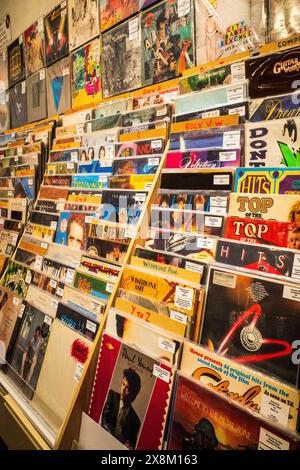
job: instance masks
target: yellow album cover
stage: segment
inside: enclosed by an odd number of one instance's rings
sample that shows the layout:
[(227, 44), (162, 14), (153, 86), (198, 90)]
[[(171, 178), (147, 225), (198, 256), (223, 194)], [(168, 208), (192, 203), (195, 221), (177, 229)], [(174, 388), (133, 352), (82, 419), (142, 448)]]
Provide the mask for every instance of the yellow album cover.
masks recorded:
[(155, 178), (155, 174), (131, 174), (129, 175), (121, 175), (111, 176), (109, 179), (109, 188), (118, 189), (124, 189), (145, 190), (150, 190), (152, 186), (153, 182)]
[(19, 244), (19, 248), (26, 251), (42, 256), (46, 256), (48, 249), (48, 243), (36, 243), (36, 241), (27, 240), (23, 237), (20, 242)]
[(75, 192), (74, 194), (70, 193), (68, 196), (67, 200), (70, 202), (82, 203), (86, 203), (96, 205), (101, 204), (102, 196), (101, 194), (91, 194), (90, 192), (84, 193), (86, 192)]
[(129, 142), (139, 140), (145, 140), (155, 138), (161, 138), (166, 139), (167, 137), (167, 129), (163, 128), (159, 128), (157, 129), (147, 130), (126, 134), (120, 134), (119, 137), (119, 142)]
[(171, 124), (170, 133), (176, 133), (194, 131), (208, 129), (217, 127), (237, 125), (239, 124), (239, 118), (240, 118), (239, 114), (234, 114), (230, 115), (218, 116), (214, 117), (214, 116), (202, 119), (194, 119), (194, 120), (178, 122)]
[(71, 141), (73, 142), (55, 143), (52, 146), (52, 150), (63, 150), (76, 149), (81, 147), (81, 141)]
[(28, 235), (35, 237), (44, 239), (48, 241), (52, 242), (55, 234), (55, 230), (54, 230), (49, 227), (33, 224), (29, 222), (26, 226), (25, 230), (25, 234)]

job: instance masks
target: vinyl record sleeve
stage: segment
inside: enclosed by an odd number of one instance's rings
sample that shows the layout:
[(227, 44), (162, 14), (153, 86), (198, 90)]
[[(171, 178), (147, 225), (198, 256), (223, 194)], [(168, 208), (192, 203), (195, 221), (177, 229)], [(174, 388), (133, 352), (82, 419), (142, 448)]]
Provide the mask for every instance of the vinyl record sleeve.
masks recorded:
[[(293, 350), (292, 344), (296, 338), (299, 325), (299, 285), (285, 280), (277, 280), (249, 273), (214, 267), (211, 268), (208, 292), (201, 340), (201, 344), (206, 345), (219, 354), (234, 358), (237, 362), (258, 370), (297, 386), (299, 378), (299, 366), (292, 360)], [(217, 323), (219, 328), (214, 328)], [(222, 310), (222, 316), (218, 313)]]
[(14, 41), (7, 47), (8, 59), (8, 71), (9, 87), (11, 87), (25, 78), (25, 69), (24, 54), (24, 50), (23, 35), (22, 35)]
[[(153, 359), (149, 356), (104, 333), (102, 340), (96, 375), (89, 413), (91, 417), (130, 449), (141, 450), (158, 450), (162, 448), (164, 429), (166, 422), (166, 412), (168, 408), (173, 378), (173, 371), (170, 367), (159, 361)], [(121, 396), (123, 396), (122, 387), (124, 369), (126, 376), (136, 384), (134, 388), (135, 392), (124, 410), (119, 431), (117, 425), (118, 412)]]
[(160, 138), (155, 139), (143, 140), (137, 140), (129, 142), (118, 143), (116, 146), (116, 158), (127, 157), (154, 155), (161, 155), (164, 149), (164, 139)]
[(276, 119), (291, 118), (299, 117), (300, 113), (300, 106), (298, 100), (298, 93), (296, 90), (292, 93), (263, 98), (259, 98), (250, 100), (249, 113), (249, 121), (254, 122), (267, 121)]
[(89, 237), (87, 241), (87, 250), (86, 248), (87, 253), (91, 255), (100, 257), (114, 262), (120, 265), (122, 265), (128, 248), (128, 244), (115, 241), (111, 241), (106, 239), (101, 239), (97, 238)]
[(59, 4), (46, 15), (44, 19), (45, 35), (45, 49), (46, 63), (47, 67), (53, 63), (57, 61), (69, 53), (68, 19), (67, 10), (67, 5), (66, 1), (64, 1)]
[(127, 21), (107, 32), (102, 35), (102, 77), (103, 97), (106, 98), (111, 96), (120, 94), (125, 92), (142, 86), (141, 79), (141, 30), (139, 16)]
[(285, 194), (294, 195), (300, 194), (299, 176), (299, 170), (291, 168), (268, 168), (262, 169), (253, 167), (251, 168), (241, 168), (236, 170), (235, 179), (234, 192), (247, 193), (274, 194)]
[(300, 195), (286, 194), (255, 194), (231, 193), (229, 200), (229, 208), (228, 215), (231, 216), (260, 219), (266, 220), (271, 219), (283, 222), (300, 222)]
[(0, 93), (1, 93), (8, 89), (8, 64), (7, 49), (3, 49), (0, 53)]
[(69, 57), (67, 57), (57, 62), (47, 69), (47, 100), (48, 116), (52, 116), (56, 114), (62, 114), (67, 110), (71, 108), (71, 99), (70, 76), (70, 62)]
[(231, 126), (217, 127), (213, 129), (209, 129), (190, 131), (184, 131), (170, 134), (170, 142), (169, 147), (170, 151), (178, 150), (176, 151), (203, 150), (208, 148), (217, 149), (239, 149), (243, 148), (244, 135), (242, 126), (236, 125), (238, 126)]
[(161, 188), (164, 189), (177, 190), (179, 187), (181, 191), (187, 190), (223, 190), (227, 191), (232, 189), (234, 177), (234, 173), (233, 170), (219, 169), (201, 169), (199, 170), (189, 170), (187, 173), (183, 170), (163, 170), (161, 181)]
[(297, 1), (293, 0), (286, 0), (282, 2), (274, 0), (276, 1), (270, 1), (269, 13), (269, 17), (268, 19), (269, 23), (270, 39), (272, 41), (277, 41), (285, 38), (291, 35), (299, 32), (300, 26), (300, 7)]
[(101, 98), (100, 58), (100, 41), (98, 38), (75, 51), (71, 54), (71, 82), (72, 104), (72, 108), (92, 104), (96, 101)]
[(218, 149), (214, 150), (191, 151), (187, 152), (168, 152), (166, 158), (166, 163), (165, 167), (168, 169), (190, 169), (213, 168), (229, 168), (240, 167), (241, 163), (241, 153), (240, 149), (235, 149), (231, 150), (225, 149)]
[(176, 77), (182, 74), (183, 71), (194, 66), (195, 62), (194, 27), (194, 3), (189, 1), (184, 3), (176, 0), (166, 0), (151, 8), (143, 12), (141, 16), (142, 44), (142, 85), (146, 86)]
[(27, 124), (27, 91), (26, 82), (24, 81), (19, 83), (12, 87), (9, 91), (9, 102), (10, 108), (11, 124), (12, 128), (16, 128)]
[(26, 75), (27, 77), (41, 69), (45, 66), (44, 47), (44, 24), (43, 17), (41, 17), (28, 28), (24, 32), (24, 43), (25, 63)]
[(129, 175), (117, 175), (109, 177), (109, 187), (112, 188), (121, 189), (144, 190), (149, 191), (152, 187), (153, 182), (155, 178), (154, 174), (134, 174)]
[(242, 123), (246, 122), (248, 120), (249, 112), (249, 105), (248, 100), (241, 100), (239, 101), (226, 103), (222, 105), (218, 106), (214, 105), (202, 110), (197, 110), (190, 112), (186, 110), (181, 114), (177, 114), (173, 115), (173, 122), (181, 122), (186, 120), (197, 119), (202, 119), (210, 117), (226, 116), (232, 114), (239, 114), (239, 122)]
[(31, 122), (41, 120), (47, 117), (47, 106), (46, 83), (46, 79), (45, 75), (47, 70), (43, 69), (28, 78), (26, 82), (27, 88), (27, 108), (28, 122)]
[(0, 304), (1, 308), (0, 315), (0, 337), (1, 351), (0, 360), (1, 364), (10, 363), (11, 360), (12, 350), (14, 346), (14, 342), (18, 333), (23, 315), (27, 304), (19, 297), (12, 293), (10, 289), (1, 286), (0, 291)]
[(100, 28), (102, 32), (121, 22), (134, 14), (139, 11), (139, 0), (130, 0), (125, 3), (120, 0), (99, 0), (100, 8)]
[(88, 225), (85, 221), (86, 217), (86, 214), (67, 211), (60, 213), (56, 235), (55, 240), (56, 243), (65, 245), (71, 248), (80, 250), (85, 251), (87, 245)]
[(169, 208), (189, 210), (204, 212), (219, 215), (226, 215), (228, 211), (229, 197), (230, 193), (227, 191), (210, 190), (206, 191), (204, 190), (196, 191), (161, 189), (158, 192), (157, 201), (157, 205), (162, 208)]
[(285, 119), (280, 119), (256, 123), (245, 123), (245, 166), (250, 167), (278, 167), (293, 168), (300, 167), (300, 118)]
[(123, 158), (114, 159), (112, 165), (112, 171), (115, 176), (120, 175), (155, 175), (160, 162), (160, 154), (159, 156), (149, 157)]
[(265, 420), (219, 394), (215, 393), (210, 389), (183, 375), (179, 375), (176, 383), (175, 396), (170, 427), (168, 450), (183, 450), (187, 451), (220, 450), (296, 450), (299, 444), (297, 437), (293, 434), (289, 434), (284, 428), (278, 428), (269, 421)]
[(9, 91), (5, 92), (0, 93), (0, 132), (6, 131), (7, 130), (11, 128), (10, 123), (10, 114), (9, 95)]
[(88, 0), (84, 1), (80, 0), (68, 0), (68, 9), (69, 31), (69, 45), (70, 51), (79, 47), (83, 44), (89, 41), (99, 34), (99, 11), (98, 0)]

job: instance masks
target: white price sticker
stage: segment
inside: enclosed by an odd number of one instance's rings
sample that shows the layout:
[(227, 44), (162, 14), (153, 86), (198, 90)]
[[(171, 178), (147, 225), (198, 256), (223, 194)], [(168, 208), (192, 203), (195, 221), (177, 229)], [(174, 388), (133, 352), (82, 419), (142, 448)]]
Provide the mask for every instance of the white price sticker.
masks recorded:
[(49, 283), (50, 287), (56, 289), (57, 285), (57, 281), (53, 280), (55, 279), (50, 279)]
[(92, 123), (87, 123), (87, 131), (85, 132), (90, 133), (92, 132)]
[(61, 4), (61, 8), (65, 8), (66, 6), (66, 0), (64, 0)]
[(269, 431), (263, 428), (260, 428), (260, 433), (259, 437), (258, 450), (282, 450), (284, 451), (289, 450), (290, 445), (289, 442), (283, 439)]
[(10, 102), (9, 101), (9, 93), (7, 92), (6, 91), (5, 98), (6, 103)]
[(161, 149), (162, 147), (162, 141), (160, 140), (155, 140), (151, 141), (151, 148), (154, 149)]
[(161, 107), (157, 109), (156, 114), (158, 116), (164, 116), (167, 112), (167, 106), (161, 106)]
[(20, 299), (16, 297), (13, 297), (13, 304), (17, 306), (19, 305), (20, 301)]
[(23, 148), (21, 147), (17, 147), (17, 152), (18, 156), (22, 156), (23, 152)]
[(26, 306), (25, 304), (22, 304), (20, 309), (18, 317), (21, 318), (22, 318), (25, 310)]
[(174, 342), (162, 337), (159, 337), (159, 342), (158, 340), (159, 348), (167, 352), (174, 354), (176, 349), (176, 345)]
[(187, 315), (183, 314), (183, 313), (172, 310), (170, 312), (170, 318), (179, 322), (186, 325), (187, 323)]
[(210, 214), (219, 215), (226, 215), (227, 213), (227, 209), (223, 207), (211, 206), (209, 212)]
[(74, 169), (74, 162), (67, 162), (67, 169), (71, 170)]
[(260, 414), (285, 427), (288, 425), (289, 415), (289, 406), (286, 404), (269, 397), (270, 396), (262, 396), (261, 401), (260, 410)]
[(136, 193), (135, 196), (135, 201), (138, 202), (145, 202), (147, 194), (146, 196), (146, 193)]
[(45, 314), (44, 321), (45, 323), (49, 325), (51, 325), (52, 321), (52, 318), (50, 316), (46, 315)]
[(153, 375), (158, 378), (166, 382), (167, 383), (169, 383), (171, 374), (170, 373), (170, 372), (164, 369), (156, 364), (154, 364), (153, 371)]
[(227, 207), (227, 199), (226, 197), (218, 196), (211, 196), (210, 199), (210, 206), (220, 207), (225, 208)]
[(63, 296), (63, 289), (59, 287), (58, 287), (56, 291), (56, 294), (61, 297)]
[(213, 249), (213, 247), (214, 245), (212, 240), (205, 238), (198, 237), (197, 240), (197, 247), (203, 249), (209, 249), (209, 250)]
[(192, 288), (188, 288), (180, 286), (177, 285), (175, 289), (175, 306), (179, 308), (183, 308), (185, 310), (191, 311), (193, 306), (193, 301), (194, 291)]
[(187, 261), (186, 261), (185, 265), (185, 269), (189, 271), (200, 273), (202, 274), (203, 272), (204, 267), (202, 265), (195, 263)]
[(227, 151), (228, 152), (224, 151), (226, 152), (220, 152), (219, 155), (220, 162), (236, 161), (237, 157), (237, 156), (236, 152), (232, 151), (233, 152)]
[(74, 381), (78, 383), (79, 383), (84, 369), (84, 367), (81, 363), (77, 362), (75, 368)]
[(89, 320), (87, 320), (86, 323), (86, 328), (94, 333), (96, 332), (97, 326), (94, 322), (92, 322)]
[(236, 102), (240, 102), (244, 100), (245, 98), (244, 93), (244, 89), (243, 85), (234, 85), (236, 86), (228, 87), (227, 92), (227, 100), (229, 103)]
[(145, 185), (145, 189), (146, 191), (150, 191), (152, 187), (152, 183), (146, 183)]
[(228, 175), (224, 175), (220, 174), (222, 175), (214, 175), (213, 182), (214, 185), (229, 185), (230, 183), (230, 176)]
[(66, 274), (66, 276), (65, 281), (68, 282), (73, 282), (74, 274), (75, 274), (75, 270), (70, 268), (68, 268)]
[(202, 116), (202, 119), (210, 118), (215, 117), (219, 117), (220, 115), (220, 111), (218, 110), (213, 110), (211, 111), (203, 112), (201, 118)]
[(109, 159), (110, 160), (101, 160), (100, 162), (100, 166), (104, 168), (105, 167), (111, 167), (113, 162), (113, 161)]
[(78, 156), (77, 152), (71, 152), (71, 162), (77, 162), (78, 160)]
[(149, 166), (155, 166), (159, 165), (160, 159), (158, 158), (149, 158), (148, 163)]
[(205, 226), (212, 227), (221, 227), (222, 225), (222, 218), (220, 217), (205, 216)]
[(230, 131), (228, 132), (224, 132), (223, 137), (223, 148), (226, 149), (231, 149), (240, 148), (241, 139), (241, 135), (240, 131)]
[(51, 221), (50, 227), (52, 230), (56, 230), (57, 228), (57, 221)]
[(28, 181), (28, 185), (31, 186), (33, 185), (33, 179), (29, 179)]
[(186, 15), (190, 13), (190, 0), (178, 0), (178, 16), (179, 18)]
[(85, 219), (85, 223), (88, 224), (92, 223), (92, 222), (94, 218), (93, 216), (86, 216)]
[(45, 69), (41, 69), (43, 70), (40, 70), (39, 77), (40, 77), (40, 81), (44, 80), (45, 78)]
[(37, 26), (38, 28), (38, 30), (40, 33), (43, 32), (43, 18), (41, 18), (43, 17), (39, 18)]
[(32, 276), (31, 272), (29, 269), (26, 274), (25, 281), (26, 284), (31, 284)]
[(99, 175), (98, 180), (98, 181), (103, 183), (107, 183), (108, 179), (108, 176), (106, 175)]
[(114, 289), (114, 285), (112, 284), (107, 284), (106, 287), (106, 291), (110, 293), (112, 293), (113, 289)]
[(246, 114), (246, 107), (244, 106), (239, 106), (241, 107), (237, 107), (229, 109), (228, 113), (229, 115), (236, 114), (240, 115), (241, 116), (245, 116)]
[(39, 255), (37, 255), (35, 260), (34, 269), (37, 270), (42, 270), (42, 267), (43, 257)]
[(231, 72), (232, 82), (235, 83), (244, 81), (246, 79), (245, 64), (244, 62), (236, 62), (231, 65)]
[(42, 248), (48, 249), (48, 244), (44, 242), (42, 242), (41, 245)]
[(290, 287), (285, 285), (283, 289), (283, 292), (282, 297), (287, 299), (300, 302), (300, 289), (298, 288)]
[(130, 42), (132, 40), (138, 39), (139, 33), (139, 18), (135, 18), (129, 21), (129, 38)]
[(26, 83), (24, 80), (21, 84), (21, 94), (25, 94), (26, 90)]

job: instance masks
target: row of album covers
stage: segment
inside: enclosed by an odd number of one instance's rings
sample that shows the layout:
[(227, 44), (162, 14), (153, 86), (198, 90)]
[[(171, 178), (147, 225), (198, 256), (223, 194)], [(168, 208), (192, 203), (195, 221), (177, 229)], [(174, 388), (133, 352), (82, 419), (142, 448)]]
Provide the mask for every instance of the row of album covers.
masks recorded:
[(182, 79), (177, 90), (165, 90), (136, 98), (128, 98), (62, 116), (60, 120), (50, 119), (0, 136), (0, 254), (1, 258), (0, 331), (1, 383), (30, 408), (32, 422), (53, 447), (65, 421), (105, 323), (88, 417), (103, 434), (104, 445), (133, 449), (224, 449), (295, 449), (299, 442), (299, 301), (300, 297), (299, 160), (300, 110), (292, 86), (300, 52), (297, 47), (244, 61), (238, 56)]
[[(232, 10), (229, 0), (166, 0), (159, 2), (132, 0), (128, 2), (88, 0), (84, 2), (76, 0), (70, 0), (59, 4), (45, 16), (38, 19), (6, 48), (0, 52), (0, 130), (18, 127), (63, 112), (68, 109), (94, 102), (103, 97), (109, 97), (179, 76), (186, 70), (198, 64), (203, 64), (233, 53), (237, 49), (242, 50), (253, 49), (266, 42), (269, 33), (273, 42), (299, 31), (300, 8), (296, 1), (290, 0), (278, 5), (273, 1), (260, 1), (239, 0)], [(141, 9), (148, 7), (154, 3), (158, 3), (137, 15), (132, 16)], [(99, 38), (99, 30), (105, 31), (115, 25)]]

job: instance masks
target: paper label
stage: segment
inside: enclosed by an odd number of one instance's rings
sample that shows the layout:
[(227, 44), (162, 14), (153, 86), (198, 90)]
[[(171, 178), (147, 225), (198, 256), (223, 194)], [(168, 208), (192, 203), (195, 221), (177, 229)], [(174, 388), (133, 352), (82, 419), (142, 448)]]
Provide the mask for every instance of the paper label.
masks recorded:
[(39, 32), (43, 32), (43, 18), (41, 18), (43, 17), (39, 18), (38, 23), (38, 30)]
[(24, 80), (21, 84), (21, 94), (25, 94), (26, 90), (26, 83)]
[(110, 293), (112, 293), (113, 289), (114, 289), (114, 285), (110, 284), (107, 284), (106, 287), (106, 291)]
[(74, 162), (67, 162), (67, 169), (74, 169)]
[(55, 290), (57, 286), (57, 281), (56, 281), (53, 279), (52, 278), (49, 282), (50, 287), (54, 288)]
[(200, 273), (203, 273), (203, 269), (204, 269), (202, 265), (195, 263), (187, 261), (186, 261), (185, 265), (185, 269), (189, 271)]
[(28, 270), (26, 274), (25, 281), (26, 284), (30, 284), (32, 279), (32, 276), (30, 271)]
[(61, 4), (61, 8), (65, 8), (66, 6), (66, 0), (64, 0)]
[(240, 131), (231, 131), (229, 132), (224, 132), (223, 139), (223, 148), (229, 148), (231, 149), (236, 148), (240, 148), (240, 138), (241, 136)]
[(58, 287), (56, 291), (56, 294), (61, 297), (63, 296), (63, 289), (59, 287)]
[(150, 158), (148, 161), (148, 165), (151, 166), (155, 166), (159, 165), (159, 158)]
[(146, 183), (145, 186), (145, 190), (149, 191), (149, 189), (150, 191), (152, 187), (152, 183)]
[(23, 152), (23, 148), (21, 147), (17, 147), (17, 152), (18, 156), (22, 156)]
[(55, 221), (51, 221), (50, 226), (50, 227), (52, 230), (56, 230), (57, 228), (57, 222)]
[(48, 244), (44, 242), (42, 242), (41, 245), (42, 248), (48, 249)]
[(245, 80), (246, 76), (245, 75), (245, 66), (244, 62), (236, 62), (231, 65), (231, 73), (232, 81), (235, 82), (240, 82), (244, 80)]
[(63, 69), (63, 76), (69, 75), (70, 70), (69, 67), (67, 67)]
[(296, 288), (290, 287), (285, 285), (283, 288), (283, 292), (282, 297), (287, 299), (300, 302), (300, 288)]
[(222, 218), (219, 217), (205, 216), (205, 226), (212, 227), (221, 227), (222, 225)]
[(190, 13), (190, 0), (178, 0), (178, 4), (177, 2), (178, 8), (178, 17), (181, 17), (186, 15)]
[(230, 176), (228, 175), (214, 175), (213, 181), (214, 185), (229, 185), (230, 183)]
[(86, 323), (86, 328), (94, 333), (96, 332), (97, 326), (94, 322), (92, 322), (89, 320), (87, 320)]
[(219, 207), (215, 206), (211, 206), (209, 212), (210, 214), (221, 215), (227, 215), (227, 208)]
[(26, 306), (25, 304), (22, 304), (18, 315), (18, 318), (22, 318), (25, 310)]
[(198, 248), (207, 249), (212, 250), (214, 245), (212, 240), (204, 238), (198, 237), (197, 240), (197, 246)]
[(213, 206), (225, 208), (227, 207), (227, 198), (225, 197), (211, 196), (210, 199), (210, 205)]
[(6, 91), (5, 98), (6, 103), (10, 102), (9, 101), (9, 93), (7, 92)]
[(210, 111), (204, 112), (202, 114), (202, 118), (204, 119), (213, 117), (217, 117), (220, 116), (220, 111), (218, 110), (212, 110), (214, 111)]
[(74, 380), (75, 382), (79, 383), (84, 369), (84, 367), (81, 363), (77, 362), (76, 363), (75, 369)]
[(113, 160), (101, 160), (100, 162), (100, 166), (103, 167), (111, 167), (113, 162)]
[(225, 273), (227, 272), (214, 271), (213, 278), (213, 284), (222, 286), (230, 288), (235, 288), (236, 286), (236, 280), (237, 276), (233, 274)]
[(158, 116), (164, 116), (167, 112), (167, 107), (165, 106), (160, 107), (162, 108), (157, 109), (156, 114)]
[(66, 276), (65, 281), (68, 282), (72, 282), (74, 277), (75, 271), (74, 269), (68, 268), (66, 274)]
[[(88, 123), (87, 126), (87, 132), (90, 133), (92, 132), (92, 123)], [(79, 132), (79, 129), (78, 130)], [(83, 129), (82, 130), (83, 132)]]
[(20, 299), (16, 297), (13, 297), (13, 304), (17, 306), (19, 305)]
[(130, 20), (128, 24), (129, 24), (129, 38), (130, 42), (132, 40), (138, 39), (139, 33), (139, 18), (135, 18), (131, 20)]
[(170, 379), (170, 372), (162, 368), (156, 364), (154, 364), (153, 371), (153, 375), (162, 380), (166, 382), (167, 383), (169, 383)]
[(94, 218), (93, 216), (86, 216), (85, 219), (85, 223), (88, 224), (92, 223), (92, 222)]
[(146, 198), (146, 194), (144, 193), (140, 193), (142, 194), (135, 194), (135, 201), (138, 202), (145, 202)]
[(36, 270), (40, 270), (41, 272), (42, 268), (43, 257), (39, 255), (37, 255), (35, 260), (34, 269)]
[(151, 148), (154, 149), (160, 149), (162, 147), (162, 143), (161, 140), (155, 140), (151, 141)]
[(237, 152), (220, 152), (219, 155), (219, 160), (222, 162), (232, 161), (236, 161), (237, 154), (235, 153)]
[(292, 273), (291, 277), (299, 280), (300, 278), (300, 255), (295, 254), (294, 257), (294, 261), (293, 266)]
[(46, 315), (45, 314), (44, 321), (45, 323), (49, 325), (51, 325), (52, 321), (52, 318), (50, 316)]
[(108, 179), (109, 178), (105, 175), (100, 175), (98, 178), (98, 180), (99, 182), (106, 183)]
[(78, 156), (77, 152), (71, 152), (71, 161), (73, 162), (77, 162), (78, 158)]
[(39, 74), (40, 80), (41, 81), (45, 79), (45, 69), (41, 69), (43, 70), (40, 70)]
[(29, 179), (28, 181), (28, 185), (31, 186), (33, 185), (33, 179)]
[(229, 87), (227, 90), (227, 101), (230, 102), (238, 102), (243, 101), (244, 97), (244, 88), (242, 85), (238, 85), (238, 86)]
[(246, 110), (245, 106), (241, 106), (239, 107), (233, 108), (229, 110), (228, 114), (230, 115), (235, 114), (237, 114), (241, 116), (245, 116), (246, 112)]
[(170, 353), (175, 354), (176, 345), (174, 342), (162, 337), (159, 337), (159, 342), (158, 340), (159, 348), (165, 351)]
[(172, 310), (170, 312), (170, 318), (186, 325), (187, 323), (187, 316), (184, 314), (183, 313)]
[(194, 291), (192, 288), (188, 288), (180, 286), (176, 286), (175, 291), (175, 306), (179, 308), (183, 308), (185, 310), (192, 310), (193, 304), (193, 297)]
[(288, 425), (289, 415), (289, 406), (286, 404), (271, 398), (268, 396), (262, 396), (261, 401), (260, 410), (260, 414), (265, 416), (277, 423), (285, 427)]
[(269, 431), (263, 428), (260, 428), (260, 433), (259, 437), (258, 450), (289, 450), (290, 444), (289, 446), (289, 442), (283, 439)]

